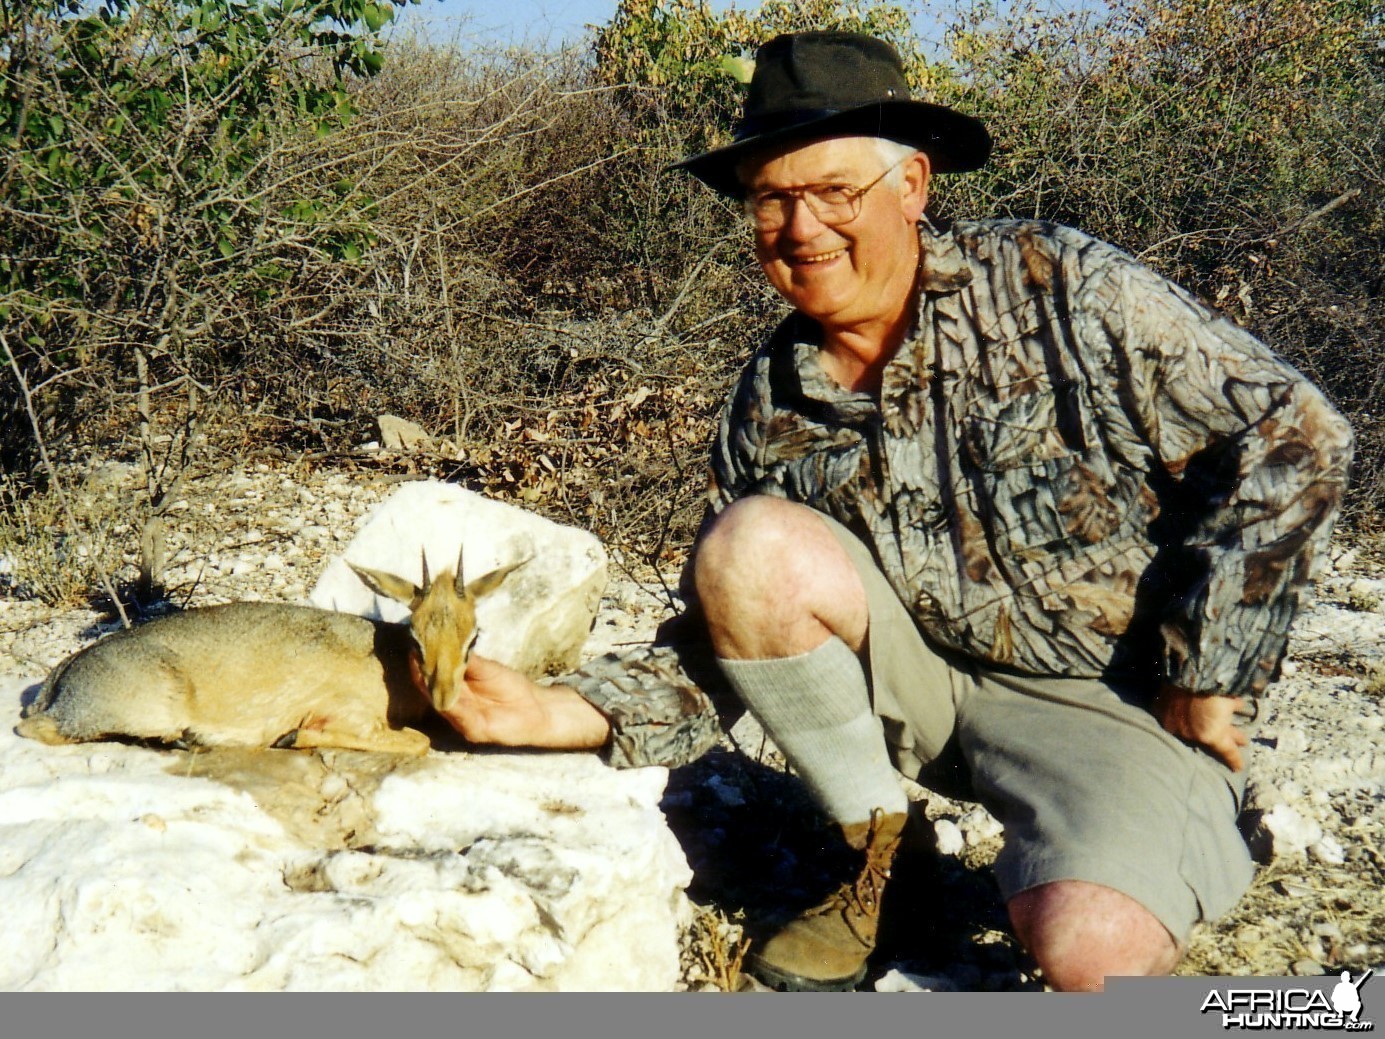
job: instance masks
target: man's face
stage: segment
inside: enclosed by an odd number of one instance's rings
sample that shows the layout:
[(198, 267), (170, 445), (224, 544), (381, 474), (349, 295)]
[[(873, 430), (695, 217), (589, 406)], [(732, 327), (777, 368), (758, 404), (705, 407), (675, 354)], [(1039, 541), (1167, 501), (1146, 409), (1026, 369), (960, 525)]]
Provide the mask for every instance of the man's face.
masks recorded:
[[(926, 157), (920, 153), (902, 163), (902, 184), (878, 183), (860, 199), (856, 218), (832, 227), (818, 219), (800, 197), (795, 200), (784, 226), (771, 230), (755, 227), (756, 255), (773, 287), (798, 311), (818, 321), (828, 331), (845, 330), (895, 318), (907, 304), (913, 286), (917, 263), (917, 224), (926, 203), (929, 168)], [(763, 153), (743, 162), (738, 173), (749, 194), (819, 185), (840, 185), (859, 189), (876, 180), (888, 166), (873, 138), (842, 136)]]

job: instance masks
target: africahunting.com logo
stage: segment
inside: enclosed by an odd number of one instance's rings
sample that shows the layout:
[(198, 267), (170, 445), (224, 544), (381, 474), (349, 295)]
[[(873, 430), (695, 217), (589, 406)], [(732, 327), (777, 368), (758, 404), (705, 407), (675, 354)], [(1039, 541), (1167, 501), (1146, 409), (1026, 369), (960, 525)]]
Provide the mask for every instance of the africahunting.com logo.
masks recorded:
[(1343, 971), (1332, 990), (1300, 988), (1270, 989), (1231, 988), (1210, 990), (1200, 1008), (1203, 1014), (1220, 1012), (1223, 1029), (1318, 1029), (1352, 1031), (1372, 1031), (1373, 1021), (1362, 1019), (1363, 1005), (1362, 988), (1375, 972), (1372, 968), (1353, 981), (1349, 971)]

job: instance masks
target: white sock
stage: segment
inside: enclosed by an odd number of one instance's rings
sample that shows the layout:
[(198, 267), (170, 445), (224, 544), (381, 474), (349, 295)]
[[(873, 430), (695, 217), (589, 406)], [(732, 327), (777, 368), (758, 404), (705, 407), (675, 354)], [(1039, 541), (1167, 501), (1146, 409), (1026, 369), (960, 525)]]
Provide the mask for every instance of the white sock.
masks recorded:
[(881, 723), (871, 710), (866, 676), (855, 653), (835, 635), (815, 649), (799, 656), (761, 660), (718, 660), (729, 682), (806, 784), (823, 809), (838, 823), (866, 822), (876, 807), (890, 814), (907, 812), (908, 802), (887, 753)]

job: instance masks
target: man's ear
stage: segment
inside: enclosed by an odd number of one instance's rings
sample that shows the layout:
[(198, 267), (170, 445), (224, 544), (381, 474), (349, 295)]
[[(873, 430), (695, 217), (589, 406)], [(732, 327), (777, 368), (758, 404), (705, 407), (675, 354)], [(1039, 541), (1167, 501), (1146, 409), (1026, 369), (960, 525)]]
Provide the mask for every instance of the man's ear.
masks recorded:
[(911, 224), (917, 223), (921, 218), (927, 204), (929, 187), (931, 176), (931, 163), (925, 152), (917, 152), (906, 161), (902, 169), (903, 179), (903, 189), (901, 199), (906, 220)]

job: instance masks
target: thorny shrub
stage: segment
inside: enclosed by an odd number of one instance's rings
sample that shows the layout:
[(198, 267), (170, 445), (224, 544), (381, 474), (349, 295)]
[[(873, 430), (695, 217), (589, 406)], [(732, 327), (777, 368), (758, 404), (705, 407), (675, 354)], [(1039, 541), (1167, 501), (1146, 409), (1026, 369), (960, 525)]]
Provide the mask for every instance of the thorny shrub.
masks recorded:
[[(727, 138), (755, 45), (779, 30), (836, 25), (875, 32), (897, 43), (918, 94), (981, 115), (998, 142), (987, 170), (934, 182), (935, 216), (1028, 215), (1074, 224), (1133, 253), (1258, 333), (1323, 385), (1356, 426), (1360, 447), (1348, 518), (1361, 527), (1379, 526), (1385, 506), (1385, 343), (1381, 16), (1367, 0), (1116, 0), (1101, 12), (968, 2), (955, 12), (926, 60), (900, 6), (813, 0), (717, 13), (695, 0), (623, 0), (588, 51), (456, 50), (394, 40), (377, 75), (342, 79), (325, 129), (284, 98), (263, 107), (254, 160), (240, 170), (224, 148), (187, 191), (186, 176), (154, 185), (155, 171), (175, 169), (188, 140), (222, 148), (208, 105), (172, 95), (166, 132), (138, 137), (148, 161), (128, 166), (126, 194), (48, 189), (49, 215), (36, 221), (7, 189), (0, 218), (9, 307), (31, 294), (49, 242), (87, 249), (76, 230), (98, 215), (108, 238), (67, 269), (77, 288), (19, 335), (11, 308), (4, 328), (55, 452), (129, 455), (142, 442), (149, 468), (197, 453), (240, 455), (268, 448), (324, 460), (353, 454), (383, 411), (414, 418), (447, 442), (432, 456), (407, 462), (591, 528), (628, 557), (674, 560), (686, 550), (702, 511), (706, 448), (719, 402), (749, 351), (783, 310), (756, 267), (739, 213), (668, 164)], [(97, 93), (102, 121), (74, 109), (61, 130), (95, 157), (122, 107)], [(22, 415), (7, 425), (9, 478), (21, 492), (37, 486)], [(42, 185), (50, 153), (23, 140), (5, 151), (7, 186), (25, 169)], [(295, 52), (294, 72), (308, 85), (339, 82), (328, 55)], [(230, 206), (226, 246), (204, 234), (216, 205)], [(108, 64), (131, 50), (115, 34), (100, 40)], [(113, 363), (139, 348), (150, 356), (145, 370)], [(8, 60), (5, 82), (39, 74)]]

